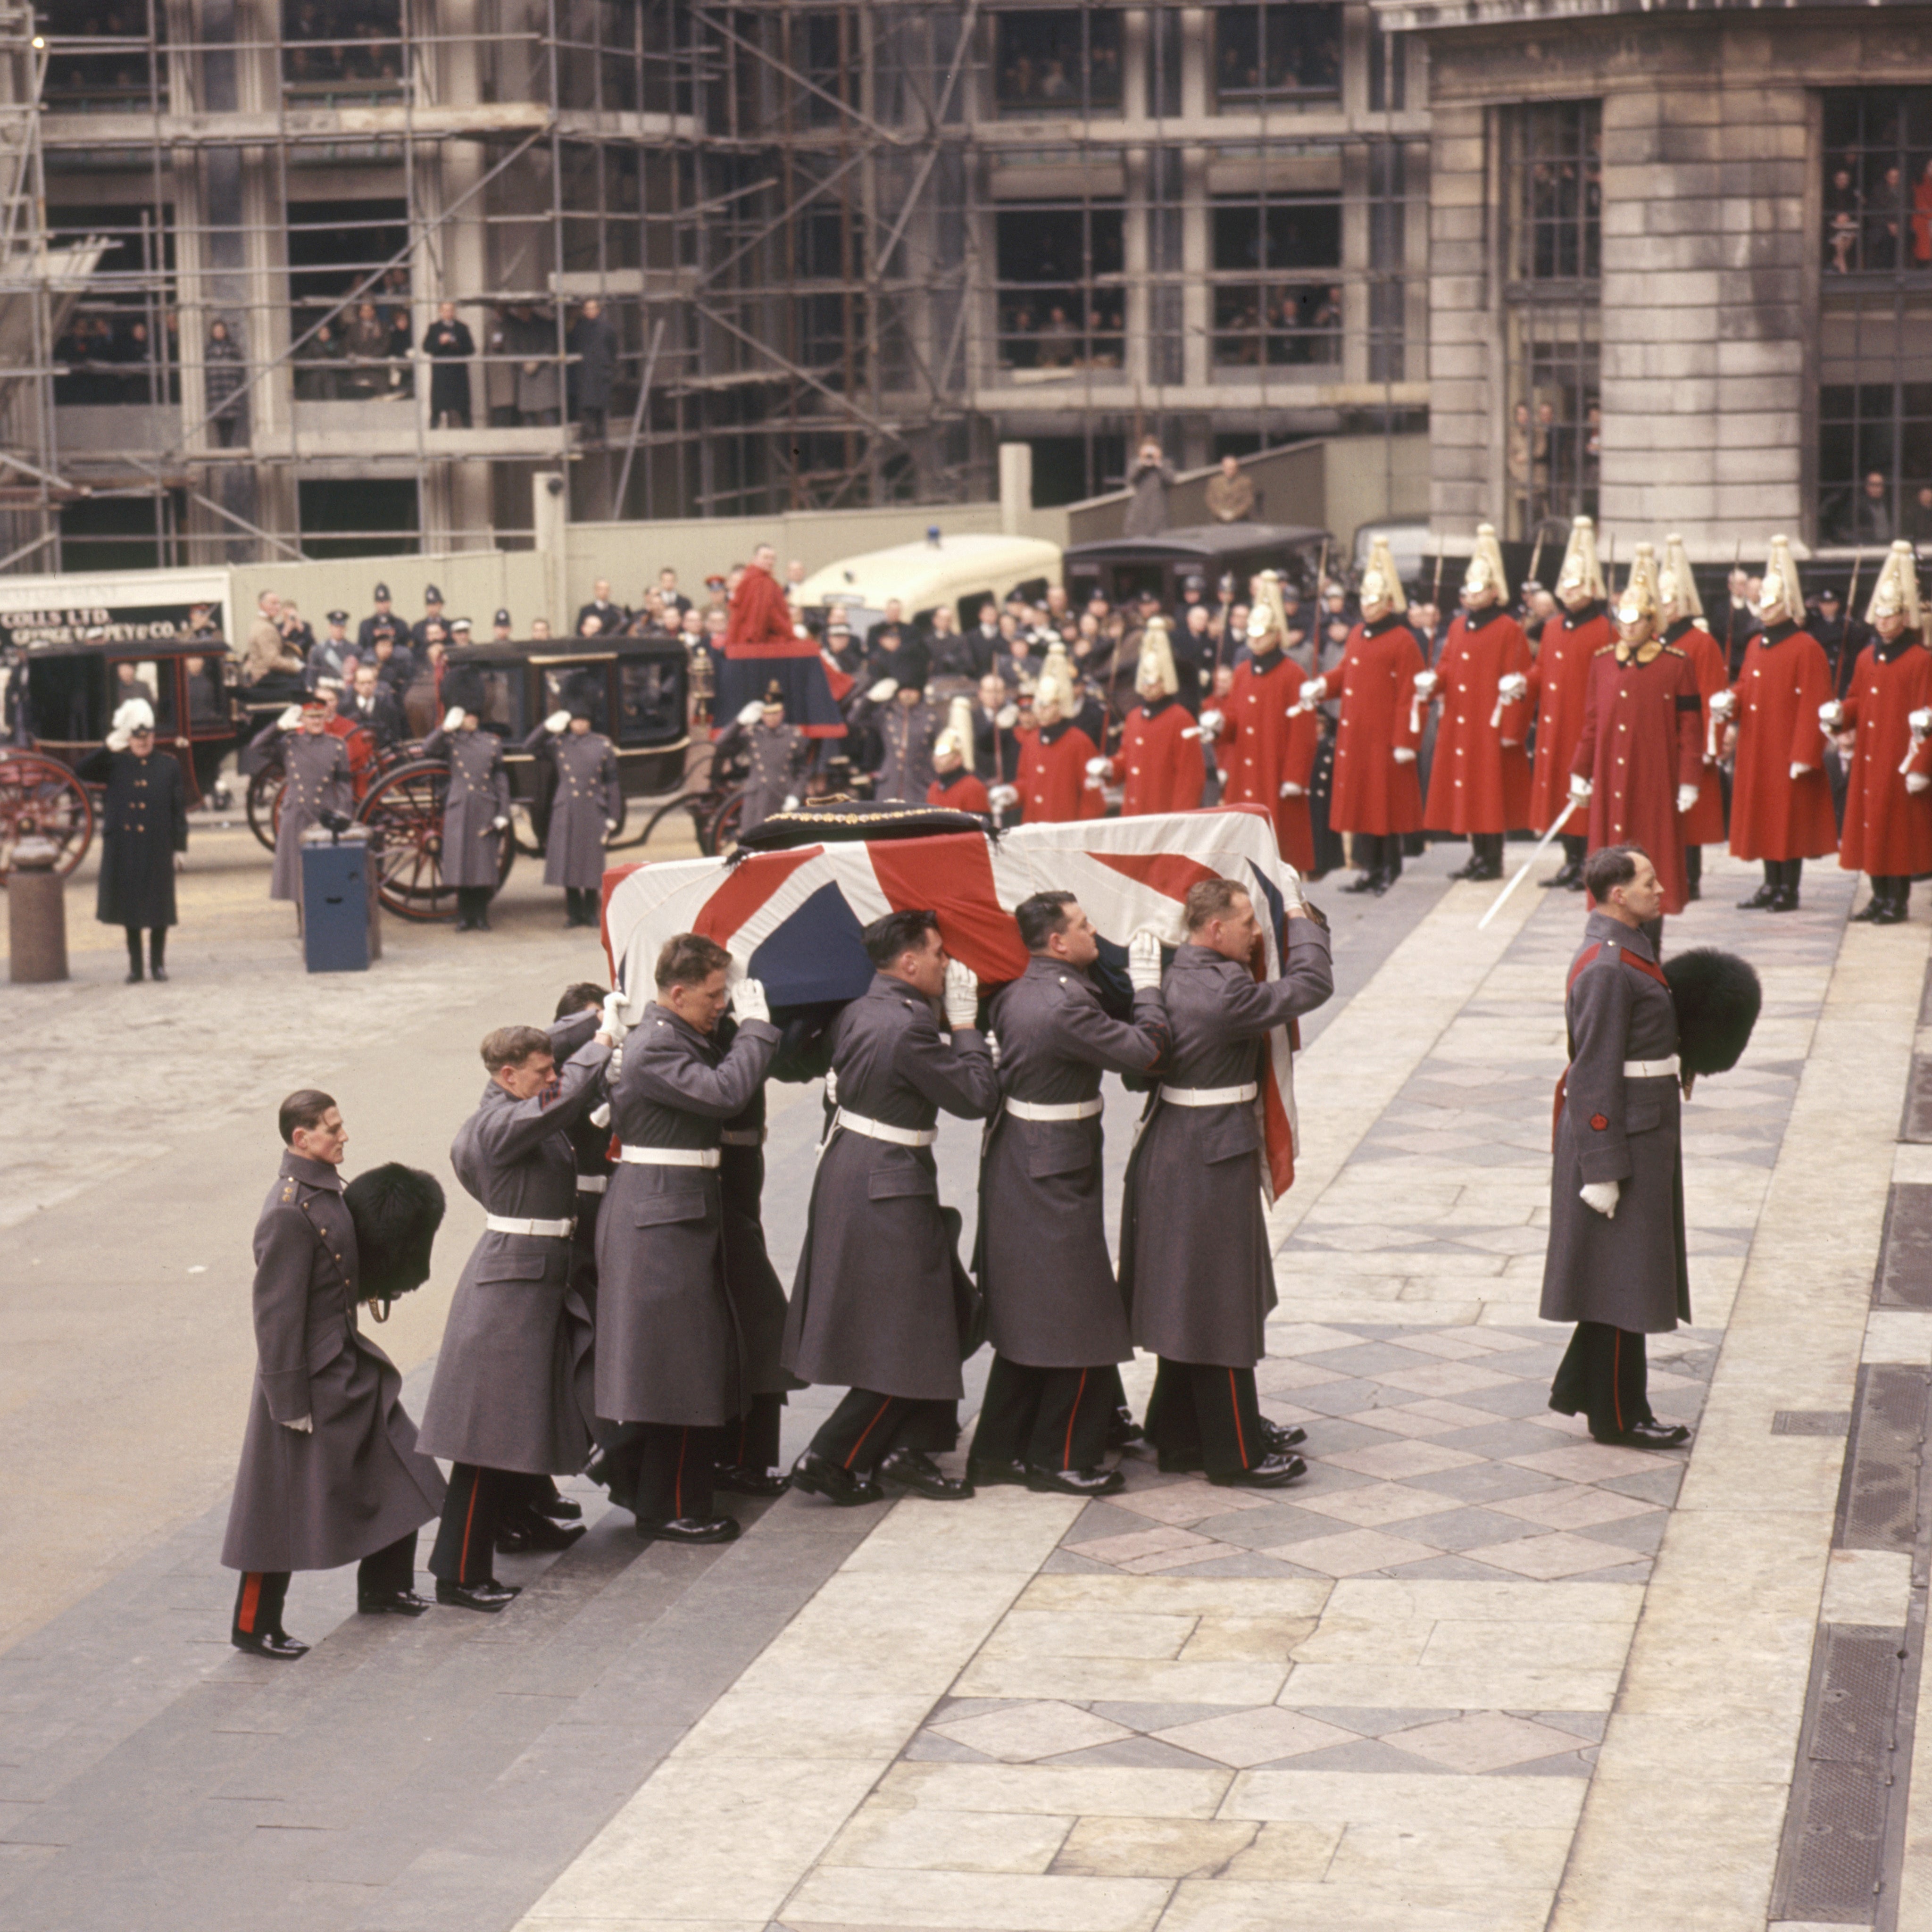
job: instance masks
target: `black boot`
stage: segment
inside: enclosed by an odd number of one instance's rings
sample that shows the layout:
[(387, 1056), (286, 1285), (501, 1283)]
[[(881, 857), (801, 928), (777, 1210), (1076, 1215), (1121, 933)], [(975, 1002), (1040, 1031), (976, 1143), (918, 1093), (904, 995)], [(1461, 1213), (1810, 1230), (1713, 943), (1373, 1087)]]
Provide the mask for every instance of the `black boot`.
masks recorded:
[(165, 964), (166, 939), (166, 928), (157, 927), (149, 929), (148, 940), (150, 977), (158, 982), (165, 981), (168, 976)]
[(1684, 848), (1684, 867), (1687, 884), (1686, 902), (1700, 900), (1702, 849), (1701, 845), (1688, 845)]
[(1888, 907), (1889, 900), (1889, 879), (1874, 874), (1870, 879), (1870, 894), (1865, 905), (1851, 916), (1852, 922), (1878, 922)]
[(1799, 882), (1803, 861), (1798, 858), (1782, 862), (1779, 886), (1768, 909), (1774, 913), (1794, 912), (1800, 909)]
[(1781, 871), (1780, 862), (1766, 860), (1764, 863), (1765, 879), (1763, 884), (1750, 896), (1737, 904), (1740, 910), (1760, 910), (1770, 908), (1778, 895)]
[(142, 933), (140, 927), (131, 926), (124, 928), (129, 962), (129, 970), (126, 976), (126, 983), (140, 982), (145, 977), (142, 949)]
[(1910, 876), (1874, 879), (1874, 903), (1877, 912), (1870, 914), (1875, 924), (1889, 926), (1905, 922), (1909, 917)]
[(1498, 880), (1502, 876), (1503, 834), (1485, 832), (1472, 836), (1472, 859), (1462, 875), (1473, 881), (1484, 882)]

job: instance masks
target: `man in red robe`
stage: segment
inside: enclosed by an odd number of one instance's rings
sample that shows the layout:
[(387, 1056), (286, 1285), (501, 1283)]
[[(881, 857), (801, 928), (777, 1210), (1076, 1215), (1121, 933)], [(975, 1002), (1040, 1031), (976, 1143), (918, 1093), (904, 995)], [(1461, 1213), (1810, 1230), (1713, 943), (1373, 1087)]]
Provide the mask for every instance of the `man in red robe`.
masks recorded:
[[(1606, 592), (1596, 553), (1592, 519), (1576, 517), (1555, 593), (1562, 611), (1544, 621), (1538, 639), (1534, 662), (1528, 674), (1529, 694), (1537, 706), (1528, 824), (1540, 836), (1568, 803), (1570, 776), (1582, 725), (1592, 659), (1616, 638), (1605, 609)], [(1566, 862), (1546, 883), (1553, 887), (1582, 890), (1582, 864), (1590, 844), (1572, 814), (1568, 829), (1560, 835)]]
[(1932, 647), (1926, 644), (1912, 546), (1901, 539), (1893, 544), (1873, 593), (1865, 620), (1875, 635), (1858, 656), (1844, 700), (1828, 704), (1822, 716), (1851, 755), (1839, 860), (1842, 868), (1871, 874), (1872, 896), (1854, 920), (1888, 925), (1906, 921), (1912, 879), (1932, 872)]
[(1200, 806), (1205, 777), (1201, 730), (1178, 697), (1178, 678), (1164, 620), (1151, 619), (1142, 634), (1135, 686), (1140, 702), (1124, 724), (1119, 752), (1112, 759), (1096, 760), (1096, 776), (1122, 784), (1122, 817), (1192, 810)]
[(1653, 547), (1640, 544), (1629, 581), (1618, 596), (1615, 613), (1616, 642), (1601, 648), (1592, 662), (1582, 724), (1568, 778), (1571, 796), (1588, 802), (1588, 844), (1590, 852), (1613, 846), (1634, 845), (1652, 858), (1665, 915), (1681, 912), (1687, 898), (1681, 832), (1681, 815), (1695, 803), (1703, 778), (1701, 704), (1688, 657), (1655, 635), (1658, 612)]
[(1525, 635), (1502, 606), (1506, 572), (1492, 525), (1482, 524), (1462, 588), (1462, 609), (1452, 622), (1437, 665), (1418, 689), (1442, 704), (1424, 820), (1427, 830), (1469, 838), (1472, 858), (1450, 877), (1476, 881), (1501, 878), (1504, 835), (1528, 821), (1531, 770), (1522, 744), (1527, 728), (1528, 674), (1533, 663)]
[(1682, 537), (1674, 532), (1668, 536), (1658, 595), (1664, 643), (1683, 652), (1690, 661), (1700, 694), (1703, 747), (1697, 799), (1680, 820), (1688, 900), (1700, 898), (1702, 847), (1708, 843), (1722, 843), (1725, 837), (1724, 803), (1720, 767), (1720, 742), (1723, 727), (1710, 709), (1712, 698), (1730, 683), (1724, 650), (1708, 628)]
[(726, 722), (713, 732), (721, 737), (747, 704), (762, 704), (770, 685), (776, 680), (783, 692), (786, 721), (808, 739), (843, 740), (848, 728), (835, 700), (820, 649), (798, 622), (772, 571), (776, 554), (770, 544), (760, 544), (731, 592), (722, 660), (717, 666), (713, 716)]
[(1274, 822), (1280, 856), (1300, 872), (1312, 872), (1316, 852), (1307, 795), (1319, 742), (1319, 714), (1314, 680), (1305, 680), (1287, 651), (1288, 628), (1278, 578), (1271, 572), (1262, 573), (1245, 638), (1251, 656), (1236, 668), (1228, 694), (1216, 710), (1203, 711), (1202, 734), (1217, 742), (1224, 804), (1252, 803), (1266, 808)]
[(1016, 733), (1022, 746), (1015, 784), (1025, 824), (1064, 822), (1103, 816), (1105, 806), (1100, 781), (1090, 776), (1090, 766), (1100, 754), (1092, 740), (1072, 720), (1078, 705), (1064, 647), (1057, 644), (1051, 648), (1038, 680), (1034, 700), (1034, 725)]
[(1797, 911), (1803, 860), (1829, 855), (1838, 843), (1824, 758), (1820, 709), (1833, 695), (1830, 666), (1821, 645), (1799, 622), (1804, 608), (1802, 590), (1786, 537), (1774, 536), (1755, 613), (1764, 628), (1747, 645), (1738, 682), (1711, 700), (1712, 710), (1736, 730), (1730, 848), (1735, 856), (1764, 862), (1765, 883), (1740, 908)]
[(1421, 646), (1406, 622), (1406, 600), (1384, 537), (1376, 537), (1360, 587), (1361, 619), (1348, 633), (1341, 664), (1318, 681), (1324, 696), (1339, 682), (1340, 692), (1330, 812), (1331, 828), (1351, 835), (1358, 876), (1344, 891), (1382, 894), (1401, 875), (1403, 836), (1420, 830), (1423, 817), (1416, 758), (1420, 722), (1414, 701), (1416, 679), (1426, 668)]
[(991, 807), (986, 787), (974, 772), (968, 761), (973, 741), (971, 706), (964, 696), (955, 696), (950, 704), (948, 724), (934, 740), (932, 754), (934, 776), (926, 794), (928, 805), (990, 816)]

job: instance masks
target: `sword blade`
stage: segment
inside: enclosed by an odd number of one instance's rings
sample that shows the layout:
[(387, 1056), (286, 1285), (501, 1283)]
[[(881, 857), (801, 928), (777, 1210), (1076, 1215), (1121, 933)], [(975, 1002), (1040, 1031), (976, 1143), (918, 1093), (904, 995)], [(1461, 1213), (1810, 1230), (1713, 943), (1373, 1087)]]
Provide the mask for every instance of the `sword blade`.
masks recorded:
[(1572, 796), (1516, 874), (1506, 884), (1478, 922), (1478, 931), (1485, 930), (1504, 904), (1528, 873), (1538, 858), (1555, 838), (1570, 817), (1582, 801)]

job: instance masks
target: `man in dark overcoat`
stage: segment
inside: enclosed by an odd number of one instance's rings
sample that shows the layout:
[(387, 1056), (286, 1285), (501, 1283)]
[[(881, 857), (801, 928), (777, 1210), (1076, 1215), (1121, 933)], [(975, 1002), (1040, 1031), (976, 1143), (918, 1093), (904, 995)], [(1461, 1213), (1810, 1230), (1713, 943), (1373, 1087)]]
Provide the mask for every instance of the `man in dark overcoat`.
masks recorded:
[[(626, 1040), (612, 1108), (620, 1156), (600, 1216), (598, 1246), (598, 1322), (595, 1404), (600, 1425), (622, 1425), (626, 1438), (605, 1455), (614, 1498), (632, 1509), (640, 1536), (676, 1543), (721, 1543), (738, 1534), (737, 1520), (714, 1510), (714, 1470), (724, 1444), (724, 1432), (748, 1407), (742, 1344), (725, 1280), (724, 1224), (718, 1178), (722, 1124), (741, 1113), (764, 1078), (779, 1040), (758, 981), (741, 979), (734, 993), (728, 986), (729, 954), (708, 938), (686, 933), (665, 942), (655, 965), (656, 996)], [(738, 1027), (728, 1051), (714, 1039), (728, 1004), (735, 1006)]]
[(579, 698), (548, 716), (524, 742), (524, 749), (536, 754), (548, 750), (556, 776), (545, 837), (544, 884), (563, 888), (566, 901), (566, 928), (596, 928), (607, 842), (622, 824), (625, 808), (615, 752), (608, 737), (594, 730), (589, 702)]
[(1117, 1397), (1117, 1365), (1133, 1354), (1126, 1316), (1109, 1256), (1102, 1214), (1102, 1072), (1150, 1072), (1168, 1047), (1159, 940), (1150, 932), (1136, 934), (1130, 946), (1129, 972), (1134, 990), (1132, 1022), (1118, 1022), (1103, 1010), (1088, 971), (1100, 958), (1097, 934), (1070, 892), (1036, 893), (1016, 908), (1020, 935), (1030, 956), (1027, 970), (994, 997), (991, 1029), (999, 1042), (1000, 1100), (982, 1153), (978, 1276), (994, 1354), (968, 1466), (975, 1485), (1012, 1481), (1036, 1490), (1096, 1496), (1123, 1488), (1120, 1473), (1100, 1467)]
[(128, 983), (143, 980), (141, 932), (148, 933), (148, 970), (154, 980), (166, 980), (166, 932), (177, 922), (175, 876), (188, 846), (187, 806), (180, 766), (172, 755), (156, 750), (152, 712), (145, 700), (135, 699), (119, 707), (104, 748), (88, 754), (76, 765), (77, 776), (106, 786), (100, 817), (103, 847), (98, 886), (97, 919), (124, 928), (129, 960)]
[(358, 1610), (416, 1616), (430, 1606), (413, 1589), (417, 1529), (441, 1508), (446, 1489), (434, 1460), (418, 1449), (416, 1428), (401, 1404), (401, 1376), (384, 1353), (358, 1332), (356, 1314), (360, 1278), (356, 1230), (339, 1172), (348, 1136), (335, 1101), (324, 1092), (300, 1089), (281, 1103), (279, 1125), (286, 1151), (255, 1230), (253, 1311), (259, 1364), (221, 1562), (242, 1573), (230, 1635), (236, 1647), (281, 1661), (301, 1657), (308, 1647), (285, 1633), (282, 1614), (292, 1573), (357, 1562)]
[(1586, 885), (1594, 906), (1570, 971), (1564, 1010), (1571, 1053), (1555, 1130), (1550, 1234), (1540, 1312), (1544, 1319), (1578, 1324), (1553, 1383), (1550, 1406), (1562, 1414), (1584, 1414), (1597, 1440), (1637, 1448), (1671, 1448), (1688, 1441), (1688, 1428), (1658, 1422), (1647, 1402), (1645, 1335), (1670, 1331), (1690, 1318), (1682, 1173), (1678, 1034), (1672, 996), (1644, 926), (1660, 916), (1664, 890), (1649, 858), (1635, 846), (1616, 845), (1593, 852), (1585, 865)]
[(460, 692), (437, 730), (426, 736), (421, 749), (425, 758), (448, 758), (449, 773), (444, 804), (441, 856), (441, 880), (457, 892), (458, 932), (488, 930), (488, 906), (500, 879), (500, 841), (509, 827), (510, 792), (499, 737), (480, 728), (480, 700), (473, 692)]
[[(828, 1044), (838, 1099), (813, 1184), (808, 1230), (788, 1312), (784, 1366), (808, 1383), (848, 1385), (848, 1391), (794, 1467), (794, 1486), (844, 1506), (878, 1500), (880, 1476), (938, 1500), (970, 1496), (971, 1484), (941, 1474), (928, 1452), (956, 1444), (964, 1305), (973, 1298), (940, 1206), (933, 1146), (939, 1109), (969, 1120), (987, 1118), (998, 1101), (998, 1080), (976, 1017), (976, 983), (970, 969), (948, 958), (934, 914), (909, 910), (876, 920), (861, 936), (875, 975), (866, 994), (846, 1005), (832, 1024)], [(942, 1036), (934, 1012), (941, 1002), (950, 1032)]]
[(430, 400), (432, 428), (470, 428), (472, 422), (472, 394), (468, 362), (476, 353), (474, 338), (466, 324), (458, 319), (454, 302), (440, 302), (436, 317), (425, 332), (423, 342), (424, 352), (432, 361)]
[(1173, 1042), (1130, 1166), (1123, 1213), (1121, 1270), (1136, 1344), (1160, 1358), (1145, 1425), (1166, 1470), (1204, 1468), (1213, 1484), (1280, 1488), (1305, 1473), (1305, 1463), (1258, 1412), (1253, 1367), (1265, 1353), (1264, 1324), (1276, 1298), (1262, 1192), (1265, 1148), (1258, 1081), (1269, 1033), (1323, 1004), (1333, 990), (1328, 931), (1299, 899), (1286, 908), (1280, 979), (1258, 982), (1251, 963), (1261, 956), (1262, 933), (1250, 896), (1232, 881), (1214, 878), (1190, 887), (1185, 905), (1186, 941), (1177, 950), (1162, 986)]
[(330, 715), (328, 701), (313, 694), (298, 706), (290, 706), (280, 716), (285, 782), (278, 812), (271, 888), (271, 899), (301, 902), (302, 898), (301, 842), (303, 832), (320, 822), (324, 812), (351, 815), (355, 809), (352, 782), (344, 740), (326, 730)]
[(500, 1028), (484, 1037), (481, 1053), (489, 1078), (479, 1106), (454, 1141), (451, 1160), (460, 1182), (486, 1209), (485, 1231), (466, 1266), (452, 1300), (421, 1431), (424, 1449), (452, 1462), (449, 1496), (429, 1566), (437, 1579), (437, 1600), (484, 1611), (500, 1611), (516, 1593), (492, 1575), (498, 1513), (506, 1496), (527, 1498), (528, 1483), (502, 1479), (576, 1473), (590, 1456), (591, 1315), (574, 1279), (572, 1242), (578, 1170), (570, 1132), (580, 1117), (599, 1102), (614, 1036), (586, 1012), (543, 1030), (524, 1025)]

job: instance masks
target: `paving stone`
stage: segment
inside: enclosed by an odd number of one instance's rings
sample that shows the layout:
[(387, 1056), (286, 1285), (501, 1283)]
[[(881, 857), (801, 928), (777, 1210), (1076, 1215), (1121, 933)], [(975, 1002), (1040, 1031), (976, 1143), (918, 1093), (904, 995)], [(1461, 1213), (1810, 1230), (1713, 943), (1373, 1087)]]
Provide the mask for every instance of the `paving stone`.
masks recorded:
[(1431, 1773), (1448, 1778), (1457, 1775), (1449, 1766), (1402, 1751), (1385, 1740), (1362, 1738), (1280, 1762), (1278, 1768), (1286, 1771), (1307, 1773), (1370, 1773), (1406, 1775)]
[(1462, 1714), (1458, 1711), (1299, 1706), (1306, 1714), (1367, 1737), (1377, 1737), (1425, 1724), (1444, 1723)]
[(1574, 1751), (1576, 1748), (1571, 1736), (1500, 1712), (1471, 1713), (1436, 1724), (1418, 1726), (1399, 1733), (1394, 1741), (1400, 1749), (1466, 1773), (1477, 1774), (1519, 1766), (1538, 1759)]
[(1444, 1552), (1461, 1552), (1482, 1545), (1505, 1542), (1514, 1537), (1538, 1534), (1537, 1526), (1490, 1510), (1478, 1508), (1463, 1508), (1405, 1521), (1400, 1532), (1404, 1537)]
[(1270, 1503), (1267, 1508), (1210, 1518), (1192, 1526), (1196, 1534), (1230, 1545), (1250, 1549), (1273, 1549), (1302, 1538), (1334, 1534), (1336, 1525), (1334, 1516), (1283, 1502)]
[(1240, 1769), (1294, 1756), (1350, 1740), (1352, 1734), (1339, 1726), (1277, 1706), (1265, 1706), (1166, 1729), (1158, 1734), (1163, 1742)]
[(1103, 1767), (1161, 1769), (1204, 1769), (1217, 1763), (1216, 1760), (1151, 1736), (1135, 1736), (1036, 1760), (1044, 1765), (1058, 1767)]
[(1358, 1575), (1424, 1558), (1432, 1553), (1425, 1545), (1378, 1531), (1363, 1529), (1326, 1537), (1300, 1539), (1288, 1546), (1292, 1559), (1300, 1568), (1335, 1577)]
[(1024, 1762), (1116, 1741), (1131, 1734), (1126, 1730), (1072, 1704), (1054, 1700), (1014, 1705), (1000, 1711), (956, 1721), (949, 1719), (928, 1727), (936, 1734), (1004, 1762)]
[(1518, 1580), (1511, 1572), (1471, 1560), (1462, 1555), (1442, 1554), (1424, 1560), (1396, 1566), (1382, 1574), (1399, 1579), (1489, 1582)]
[(1327, 1367), (1341, 1376), (1387, 1379), (1387, 1370), (1420, 1370), (1429, 1366), (1425, 1358), (1400, 1345), (1388, 1342), (1374, 1342), (1301, 1356), (1301, 1359), (1311, 1365)]

